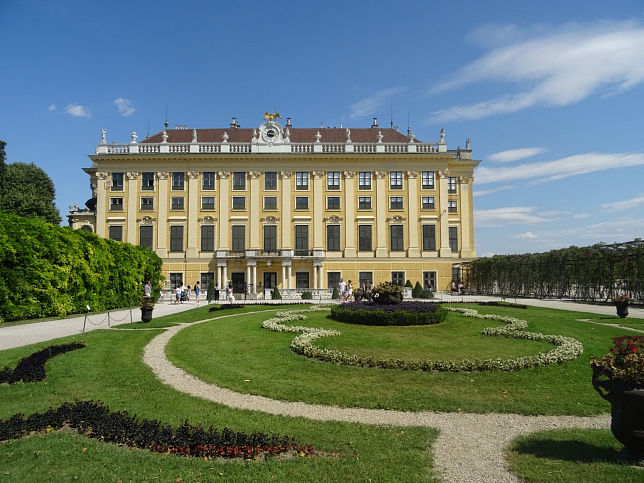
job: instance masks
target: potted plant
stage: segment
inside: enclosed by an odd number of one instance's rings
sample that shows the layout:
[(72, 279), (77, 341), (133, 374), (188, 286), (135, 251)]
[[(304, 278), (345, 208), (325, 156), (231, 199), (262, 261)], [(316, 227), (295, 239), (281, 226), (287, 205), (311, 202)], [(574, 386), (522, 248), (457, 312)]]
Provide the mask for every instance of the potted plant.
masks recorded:
[(603, 398), (611, 403), (611, 430), (616, 438), (626, 447), (625, 455), (628, 459), (644, 464), (644, 336), (622, 336), (613, 339), (614, 345), (610, 350), (609, 354), (601, 358), (592, 356), (590, 363), (593, 371), (592, 382), (593, 386)]
[(617, 312), (617, 314), (620, 318), (624, 318), (628, 316), (628, 303), (630, 299), (627, 294), (622, 294), (614, 297), (612, 300), (615, 304)]
[(152, 313), (155, 305), (155, 301), (153, 297), (143, 296), (140, 301), (141, 311), (141, 318), (143, 322), (147, 323), (152, 320)]

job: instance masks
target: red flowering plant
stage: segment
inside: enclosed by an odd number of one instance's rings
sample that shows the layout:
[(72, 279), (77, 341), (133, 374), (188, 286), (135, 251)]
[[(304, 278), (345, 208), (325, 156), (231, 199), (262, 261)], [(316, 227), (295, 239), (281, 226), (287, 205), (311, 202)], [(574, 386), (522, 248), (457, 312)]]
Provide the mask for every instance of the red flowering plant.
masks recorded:
[(623, 336), (613, 338), (614, 346), (610, 349), (610, 353), (602, 358), (596, 357), (592, 357), (590, 361), (595, 377), (601, 376), (605, 376), (611, 380), (639, 387), (644, 387), (644, 336)]
[(612, 301), (615, 303), (621, 303), (628, 302), (630, 301), (630, 297), (626, 294), (619, 294), (612, 298)]

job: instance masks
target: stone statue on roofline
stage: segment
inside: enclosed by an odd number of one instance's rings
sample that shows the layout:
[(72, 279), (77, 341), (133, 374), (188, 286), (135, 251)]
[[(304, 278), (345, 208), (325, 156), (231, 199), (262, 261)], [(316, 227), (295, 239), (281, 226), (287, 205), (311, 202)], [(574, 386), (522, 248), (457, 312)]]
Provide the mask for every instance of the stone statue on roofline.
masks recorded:
[(104, 128), (102, 129), (101, 130), (101, 144), (106, 144), (106, 129)]
[(467, 150), (471, 150), (471, 141), (469, 137), (466, 139), (466, 143), (465, 148)]
[(445, 135), (445, 128), (442, 128), (440, 132), (440, 137), (439, 142), (442, 143), (446, 141), (444, 141)]

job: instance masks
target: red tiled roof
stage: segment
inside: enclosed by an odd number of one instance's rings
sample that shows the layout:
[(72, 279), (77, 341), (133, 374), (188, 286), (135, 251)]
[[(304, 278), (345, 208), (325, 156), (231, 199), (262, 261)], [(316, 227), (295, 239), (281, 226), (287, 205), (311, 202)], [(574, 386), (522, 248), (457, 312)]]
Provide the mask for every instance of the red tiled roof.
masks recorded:
[[(346, 128), (297, 128), (289, 127), (291, 143), (312, 143), (316, 141), (315, 135), (319, 131), (321, 135), (320, 142), (344, 143), (346, 139)], [(409, 138), (395, 129), (365, 128), (350, 128), (351, 141), (357, 143), (376, 143), (378, 139), (378, 131), (382, 133), (384, 143), (409, 143)], [(197, 129), (197, 136), (198, 142), (221, 142), (224, 131), (229, 135), (228, 143), (248, 143), (252, 141), (253, 129), (248, 128), (228, 129)], [(167, 129), (168, 143), (190, 143), (192, 139), (192, 129)], [(162, 143), (162, 132), (159, 132), (141, 141), (143, 143)], [(422, 142), (416, 138), (416, 142)]]

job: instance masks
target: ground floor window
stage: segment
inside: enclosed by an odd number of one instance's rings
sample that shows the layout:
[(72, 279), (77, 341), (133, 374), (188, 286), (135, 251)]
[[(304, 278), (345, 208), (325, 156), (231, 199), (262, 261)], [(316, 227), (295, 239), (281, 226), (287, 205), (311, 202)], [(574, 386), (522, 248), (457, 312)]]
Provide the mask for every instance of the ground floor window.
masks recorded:
[(277, 273), (275, 272), (264, 272), (263, 276), (264, 284), (264, 289), (273, 289), (277, 287)]
[(181, 287), (183, 284), (183, 273), (179, 272), (172, 272), (169, 274), (170, 278), (170, 289), (174, 290), (178, 287)]
[(296, 289), (308, 289), (309, 287), (309, 272), (296, 272)]
[(341, 277), (341, 272), (327, 272), (327, 288), (332, 289), (339, 286), (339, 284)]
[(366, 289), (370, 289), (372, 287), (373, 283), (373, 273), (371, 272), (359, 272), (359, 288), (362, 288), (364, 284)]
[(452, 281), (455, 282), (460, 282), (461, 280), (461, 270), (459, 267), (455, 266), (453, 267), (452, 268)]
[(214, 283), (214, 272), (202, 272), (200, 276), (200, 280), (201, 290), (207, 290), (209, 282), (213, 281)]
[(436, 272), (434, 271), (424, 271), (423, 274), (423, 285), (424, 289), (435, 291), (436, 289)]
[(245, 293), (246, 289), (245, 276), (243, 272), (238, 273), (231, 273), (231, 280), (233, 288), (233, 293)]
[(394, 285), (403, 286), (405, 283), (405, 272), (403, 271), (392, 271), (391, 274), (391, 283)]

